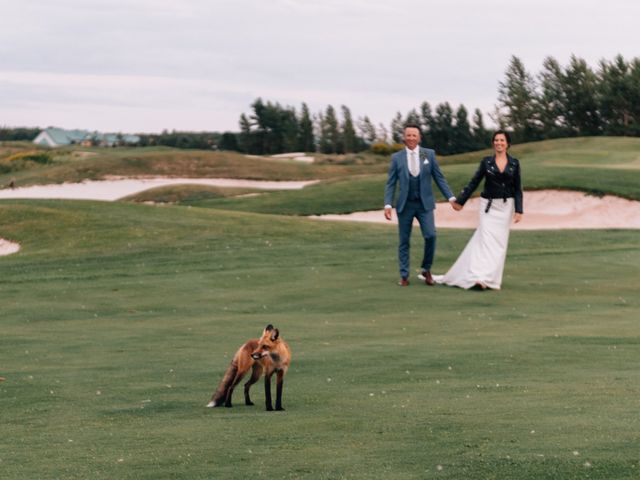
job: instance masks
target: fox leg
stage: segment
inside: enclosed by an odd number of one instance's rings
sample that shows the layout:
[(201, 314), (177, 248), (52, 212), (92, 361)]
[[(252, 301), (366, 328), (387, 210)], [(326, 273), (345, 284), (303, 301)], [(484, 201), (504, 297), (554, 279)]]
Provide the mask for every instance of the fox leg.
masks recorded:
[(275, 410), (279, 411), (285, 410), (282, 406), (282, 398), (283, 386), (284, 370), (278, 370), (276, 377), (276, 403)]
[(266, 410), (269, 411), (273, 411), (271, 392), (271, 377), (273, 372), (272, 372), (265, 374), (265, 394)]
[(249, 393), (251, 386), (257, 382), (262, 374), (262, 368), (259, 363), (255, 363), (252, 368), (252, 374), (249, 380), (244, 384), (244, 388), (245, 404), (248, 405), (253, 405), (255, 404), (251, 401)]

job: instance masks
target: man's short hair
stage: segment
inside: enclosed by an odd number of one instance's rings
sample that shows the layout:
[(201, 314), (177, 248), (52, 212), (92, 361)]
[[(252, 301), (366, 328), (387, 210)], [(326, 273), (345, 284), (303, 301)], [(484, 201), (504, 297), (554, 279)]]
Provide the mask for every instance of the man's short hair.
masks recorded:
[(415, 123), (406, 123), (404, 126), (403, 131), (407, 129), (408, 128), (414, 128), (421, 132), (421, 129), (419, 125)]

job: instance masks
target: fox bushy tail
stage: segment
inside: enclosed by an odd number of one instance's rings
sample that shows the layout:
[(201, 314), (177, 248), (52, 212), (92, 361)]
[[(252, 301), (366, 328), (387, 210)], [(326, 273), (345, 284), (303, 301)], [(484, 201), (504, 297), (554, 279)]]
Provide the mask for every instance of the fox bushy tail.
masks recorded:
[(232, 386), (238, 372), (238, 368), (237, 364), (234, 359), (228, 368), (225, 373), (216, 390), (212, 396), (211, 400), (214, 404), (216, 406), (223, 404), (226, 400), (228, 390)]

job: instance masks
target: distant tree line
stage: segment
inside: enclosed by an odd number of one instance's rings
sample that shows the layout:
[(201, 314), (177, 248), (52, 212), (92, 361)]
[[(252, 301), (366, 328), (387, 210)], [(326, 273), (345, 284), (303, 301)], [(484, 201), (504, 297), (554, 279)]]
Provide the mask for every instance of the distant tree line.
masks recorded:
[[(476, 108), (470, 119), (468, 109), (462, 104), (455, 108), (447, 101), (432, 108), (427, 100), (404, 114), (398, 111), (388, 127), (381, 123), (376, 125), (366, 116), (354, 119), (349, 108), (343, 104), (338, 110), (330, 105), (313, 115), (305, 102), (299, 110), (258, 98), (251, 105), (251, 112), (240, 114), (239, 132), (196, 132), (164, 131), (160, 134), (140, 134), (142, 146), (161, 145), (180, 148), (232, 150), (252, 154), (274, 154), (297, 151), (333, 154), (351, 153), (369, 149), (375, 152), (387, 153), (401, 143), (403, 127), (406, 123), (418, 123), (422, 132), (422, 145), (434, 148), (438, 153), (446, 155), (478, 150), (489, 146), (490, 136), (481, 111)], [(536, 75), (529, 74), (520, 58), (513, 56), (498, 87), (498, 102), (490, 117), (497, 126), (512, 131), (516, 143), (563, 137), (604, 135), (621, 136), (640, 136), (640, 58), (627, 61), (619, 54), (611, 61), (602, 60), (595, 71), (582, 59), (572, 56), (568, 65), (563, 67), (552, 57), (546, 57), (541, 71)], [(39, 133), (39, 129), (1, 127), (0, 140), (32, 140)]]
[(40, 133), (41, 129), (37, 128), (17, 127), (10, 127), (0, 126), (0, 141), (24, 141), (26, 140), (31, 141)]
[(601, 60), (597, 71), (590, 68), (585, 60), (572, 56), (568, 65), (563, 67), (551, 56), (544, 60), (542, 71), (535, 77), (527, 71), (519, 57), (513, 56), (507, 69), (505, 79), (499, 85), (499, 95), (494, 118), (497, 124), (513, 131), (514, 141), (521, 142), (563, 137), (608, 135), (615, 136), (640, 136), (640, 58), (628, 62), (620, 54), (612, 61)]
[(312, 116), (307, 105), (303, 103), (299, 114), (293, 107), (283, 107), (279, 103), (265, 102), (259, 97), (251, 105), (253, 113), (249, 115), (244, 114), (240, 115), (240, 132), (237, 136), (237, 146), (239, 151), (255, 154), (273, 154), (297, 151), (331, 153), (348, 153), (364, 150), (368, 146), (365, 140), (357, 134), (349, 107), (341, 106), (342, 119), (339, 119), (335, 109), (330, 104), (324, 111)]
[[(415, 123), (421, 126), (424, 145), (436, 146), (439, 153), (448, 154), (464, 152), (486, 147), (489, 136), (480, 110), (476, 109), (472, 121), (465, 106), (461, 104), (455, 111), (448, 102), (439, 104), (433, 112), (429, 102), (423, 102), (419, 110), (413, 109), (403, 116), (401, 112), (397, 113), (388, 129), (384, 124), (374, 125), (367, 115), (354, 121), (349, 108), (343, 104), (340, 108), (340, 115), (332, 105), (312, 116), (305, 102), (298, 113), (295, 108), (257, 99), (251, 104), (252, 113), (240, 115), (240, 128), (235, 145), (239, 151), (254, 154), (274, 154), (297, 151), (337, 154), (357, 152), (368, 149), (378, 144), (401, 143), (404, 123)], [(223, 142), (221, 148), (233, 142)]]
[[(541, 72), (535, 76), (528, 72), (520, 58), (513, 56), (498, 89), (498, 102), (491, 118), (498, 127), (512, 131), (515, 143), (563, 137), (607, 135), (616, 136), (640, 136), (640, 58), (627, 61), (619, 54), (611, 61), (602, 60), (597, 70), (592, 70), (584, 60), (572, 55), (568, 65), (563, 67), (552, 57), (546, 57)], [(299, 114), (293, 107), (283, 107), (277, 103), (265, 102), (259, 98), (251, 106), (254, 113), (241, 115), (237, 145), (237, 150), (248, 153), (269, 154), (299, 150), (308, 152), (337, 153), (355, 152), (369, 148), (375, 151), (376, 144), (399, 144), (402, 140), (403, 126), (407, 123), (420, 124), (423, 145), (433, 147), (438, 153), (446, 155), (471, 151), (488, 147), (490, 142), (490, 133), (486, 128), (482, 112), (476, 108), (471, 119), (467, 108), (462, 104), (454, 109), (449, 102), (440, 103), (433, 110), (427, 101), (404, 114), (397, 112), (388, 129), (383, 123), (374, 126), (366, 115), (354, 122), (349, 108), (343, 105), (340, 119), (332, 105), (312, 116), (304, 102)]]
[[(170, 131), (164, 130), (161, 134), (139, 134), (140, 138), (139, 146), (166, 146), (184, 149), (207, 149), (218, 148), (222, 134), (217, 132), (200, 132)], [(233, 147), (228, 149), (234, 150)]]

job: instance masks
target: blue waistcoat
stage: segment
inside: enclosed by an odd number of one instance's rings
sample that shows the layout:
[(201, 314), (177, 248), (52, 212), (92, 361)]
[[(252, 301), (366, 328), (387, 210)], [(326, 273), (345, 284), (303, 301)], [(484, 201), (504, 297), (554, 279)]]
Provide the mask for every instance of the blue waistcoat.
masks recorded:
[(407, 199), (413, 201), (420, 201), (420, 176), (415, 177), (409, 174), (409, 186), (408, 195)]

